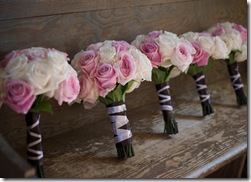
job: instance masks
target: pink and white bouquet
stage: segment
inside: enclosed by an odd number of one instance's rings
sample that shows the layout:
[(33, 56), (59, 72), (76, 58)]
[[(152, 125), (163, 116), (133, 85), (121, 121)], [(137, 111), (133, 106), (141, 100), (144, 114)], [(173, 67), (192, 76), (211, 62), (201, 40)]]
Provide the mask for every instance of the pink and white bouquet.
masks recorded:
[(178, 133), (178, 128), (173, 111), (173, 108), (171, 102), (171, 98), (169, 89), (170, 87), (168, 82), (172, 75), (172, 70), (174, 69), (179, 70), (175, 72), (175, 77), (181, 72), (185, 72), (189, 69), (189, 65), (192, 63), (195, 52), (195, 50), (191, 43), (183, 38), (179, 38), (176, 34), (170, 32), (159, 30), (161, 31), (153, 31), (145, 35), (138, 35), (132, 43), (134, 45), (142, 51), (150, 60), (153, 67), (152, 74), (152, 78), (156, 86), (163, 114), (165, 125), (164, 133), (168, 134), (174, 134)]
[(118, 157), (119, 158), (133, 157), (134, 155), (132, 144), (132, 135), (128, 119), (126, 115), (125, 94), (131, 92), (136, 88), (138, 88), (142, 81), (151, 81), (151, 74), (152, 68), (150, 60), (136, 48), (124, 41), (107, 40), (105, 41), (89, 45), (86, 49), (81, 51), (77, 54), (75, 56), (71, 63), (73, 67), (77, 71), (81, 89), (78, 97), (78, 101), (82, 101), (86, 109), (87, 108), (91, 108), (99, 101), (106, 105), (110, 119), (113, 125), (114, 135)]
[(26, 49), (13, 51), (7, 55), (5, 57), (0, 63), (0, 98), (1, 102), (7, 105), (18, 113), (26, 114), (25, 115), (28, 132), (27, 141), (28, 141), (27, 154), (28, 161), (33, 165), (38, 167), (37, 170), (39, 177), (43, 177), (43, 154), (41, 141), (42, 139), (39, 125), (40, 115), (40, 111), (52, 112), (52, 108), (48, 101), (48, 98), (53, 98), (57, 100), (59, 105), (60, 105), (64, 102), (70, 103), (76, 99), (79, 93), (80, 87), (76, 71), (72, 68), (68, 62), (67, 54), (54, 49), (48, 49), (40, 47)]
[(224, 42), (217, 36), (215, 37), (211, 36), (211, 34), (203, 32), (204, 33), (192, 32), (188, 32), (180, 36), (184, 38), (191, 42), (196, 51), (195, 55), (194, 53), (194, 58), (189, 68), (187, 73), (193, 77), (196, 83), (197, 90), (201, 101), (203, 116), (206, 116), (211, 114), (215, 112), (214, 111), (211, 102), (210, 95), (208, 91), (207, 86), (205, 82), (205, 78), (204, 71), (205, 71), (212, 67), (212, 63), (214, 59), (223, 59), (228, 58), (228, 51), (225, 42)]
[(208, 32), (213, 36), (217, 36), (221, 38), (225, 43), (227, 47), (228, 51), (228, 56), (230, 56), (224, 60), (227, 64), (228, 69), (230, 76), (233, 88), (234, 88), (236, 94), (237, 102), (239, 106), (248, 104), (247, 103), (247, 98), (243, 90), (243, 84), (241, 78), (241, 76), (238, 69), (238, 62), (241, 62), (247, 60), (247, 29), (241, 25), (233, 23), (227, 22), (223, 22), (225, 23), (218, 23), (208, 29)]

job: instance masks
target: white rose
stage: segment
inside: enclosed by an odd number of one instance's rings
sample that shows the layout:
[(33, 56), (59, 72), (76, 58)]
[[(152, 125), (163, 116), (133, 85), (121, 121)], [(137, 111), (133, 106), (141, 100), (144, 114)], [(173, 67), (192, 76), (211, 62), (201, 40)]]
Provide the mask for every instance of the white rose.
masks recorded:
[(105, 41), (103, 45), (100, 47), (99, 52), (100, 57), (100, 61), (104, 63), (113, 64), (115, 63), (116, 53), (116, 48), (112, 46), (110, 42), (106, 41), (108, 42)]
[(175, 51), (171, 59), (171, 63), (175, 66), (181, 71), (183, 72), (187, 72), (188, 69), (190, 64), (192, 63), (193, 59), (193, 54), (197, 53), (196, 52), (196, 51), (190, 42), (184, 39), (181, 39), (178, 43), (175, 49)]
[(226, 32), (231, 32), (232, 30), (232, 26), (235, 24), (228, 22), (223, 22), (225, 23), (220, 23), (220, 26), (222, 26)]
[(50, 91), (57, 89), (59, 83), (57, 79), (54, 78), (58, 75), (55, 75), (55, 77), (52, 76), (52, 70), (49, 65), (44, 61), (40, 60), (38, 61), (34, 61), (29, 63), (27, 69), (27, 71), (25, 75), (25, 80), (33, 86), (35, 95), (43, 94)]
[(231, 40), (232, 42), (232, 50), (241, 50), (242, 40), (240, 32), (236, 31), (238, 30), (233, 29), (232, 30), (231, 32), (227, 34)]
[(15, 58), (10, 60), (4, 69), (5, 72), (4, 77), (14, 79), (22, 79), (24, 75), (26, 72), (26, 66), (28, 63), (28, 58), (23, 55), (21, 55)]
[(142, 53), (137, 49), (129, 49), (130, 52), (135, 59), (136, 61), (137, 70), (137, 74), (136, 78), (141, 79), (142, 81), (142, 79), (147, 81), (151, 81), (152, 71), (152, 66), (151, 62), (147, 57), (146, 55)]
[(198, 38), (198, 35), (200, 35), (196, 32), (188, 32), (183, 34), (180, 36), (191, 42), (195, 42)]
[(210, 54), (211, 54), (215, 51), (214, 48), (215, 50), (213, 38), (210, 36), (199, 36), (198, 39), (198, 41), (201, 45), (203, 49), (204, 50)]
[(135, 46), (137, 48), (139, 48), (146, 36), (144, 35), (139, 35), (135, 38), (136, 39), (132, 41), (131, 44)]
[(235, 59), (237, 62), (241, 62), (247, 60), (247, 44), (242, 44), (241, 48), (241, 52), (237, 52), (235, 55)]
[(159, 47), (159, 51), (162, 57), (162, 61), (169, 60), (172, 56), (175, 48), (177, 44), (178, 39), (176, 35), (177, 34), (175, 34), (168, 32), (164, 32), (164, 34), (162, 34), (157, 38), (155, 39), (156, 45), (157, 43)]
[(229, 58), (229, 53), (230, 53), (224, 41), (223, 40), (222, 41), (220, 37), (216, 36), (213, 38), (215, 45), (215, 50), (212, 55), (212, 58), (217, 59), (225, 59)]
[(44, 60), (42, 61), (46, 61), (49, 67), (51, 67), (52, 75), (55, 75), (57, 78), (58, 82), (60, 82), (67, 79), (68, 77), (68, 72), (67, 72), (69, 64), (67, 60), (67, 58), (65, 54), (61, 52), (54, 50), (52, 50), (48, 52), (48, 60)]

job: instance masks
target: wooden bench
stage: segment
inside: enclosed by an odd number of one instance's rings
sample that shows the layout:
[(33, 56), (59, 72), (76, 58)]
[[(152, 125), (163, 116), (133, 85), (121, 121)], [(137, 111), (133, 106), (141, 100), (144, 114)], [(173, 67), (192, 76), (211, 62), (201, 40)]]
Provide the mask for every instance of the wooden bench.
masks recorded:
[[(126, 96), (127, 114), (132, 128), (135, 157), (124, 160), (117, 160), (112, 129), (105, 106), (100, 103), (91, 110), (86, 110), (79, 104), (73, 104), (70, 108), (66, 103), (59, 107), (56, 102), (52, 100), (54, 114), (41, 113), (41, 130), (43, 135), (44, 163), (45, 177), (52, 178), (193, 178), (216, 177), (241, 177), (245, 161), (247, 150), (247, 107), (238, 108), (226, 66), (219, 62), (215, 62), (213, 69), (205, 73), (209, 90), (215, 110), (215, 115), (203, 118), (199, 99), (193, 79), (188, 75), (183, 74), (170, 81), (171, 91), (174, 109), (179, 128), (179, 133), (169, 138), (162, 133), (164, 124), (156, 92), (153, 83), (145, 82), (137, 89)], [(180, 34), (190, 31), (203, 31), (213, 24), (222, 21), (231, 21), (247, 26), (247, 2), (243, 0), (239, 1), (231, 0), (188, 0), (120, 1), (116, 0), (106, 1), (99, 0), (77, 1), (34, 1), (6, 2), (0, 2), (0, 60), (11, 50), (27, 48), (33, 46), (52, 47), (69, 53), (70, 58), (90, 44), (109, 39), (132, 41), (139, 34), (145, 34), (153, 30), (161, 29)], [(17, 114), (4, 104), (0, 110), (0, 133), (24, 160), (26, 156), (26, 129), (23, 115)], [(242, 76), (245, 86), (247, 82), (247, 62), (240, 64)]]

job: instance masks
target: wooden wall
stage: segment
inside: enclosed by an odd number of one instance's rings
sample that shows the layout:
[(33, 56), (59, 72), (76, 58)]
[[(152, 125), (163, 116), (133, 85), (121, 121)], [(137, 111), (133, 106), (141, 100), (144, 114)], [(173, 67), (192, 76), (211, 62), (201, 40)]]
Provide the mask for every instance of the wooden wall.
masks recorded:
[[(39, 46), (44, 47), (53, 47), (59, 50), (67, 52), (71, 58), (82, 49), (84, 49), (87, 45), (108, 39), (132, 41), (139, 34), (145, 34), (151, 31), (160, 29), (180, 34), (190, 31), (202, 31), (215, 23), (227, 21), (238, 23), (247, 26), (247, 2), (244, 0), (155, 0), (148, 1), (144, 0), (129, 0), (125, 1), (119, 0), (66, 0), (62, 1), (58, 0), (0, 0), (0, 60), (4, 55), (13, 50)], [(85, 110), (80, 104), (74, 104), (69, 108), (66, 103), (61, 107), (57, 106), (56, 102), (52, 100), (54, 111), (54, 115), (42, 113), (41, 122), (41, 127), (44, 138), (47, 138), (93, 122), (93, 121), (102, 120), (107, 117), (106, 109), (102, 104), (98, 104), (97, 107), (91, 110)], [(0, 133), (16, 148), (24, 146), (26, 134), (23, 115), (17, 114), (6, 106), (3, 105), (0, 111)], [(143, 83), (140, 88), (128, 95), (126, 100), (127, 104), (128, 112), (133, 109), (152, 102), (157, 102), (157, 96), (155, 96), (155, 89), (153, 83)], [(171, 87), (171, 92), (173, 97), (177, 96), (181, 93), (195, 89), (193, 79), (184, 74), (170, 81)], [(206, 73), (208, 84), (228, 76), (225, 65), (216, 62), (212, 71)], [(242, 63), (243, 72), (246, 73), (245, 67), (247, 63)]]

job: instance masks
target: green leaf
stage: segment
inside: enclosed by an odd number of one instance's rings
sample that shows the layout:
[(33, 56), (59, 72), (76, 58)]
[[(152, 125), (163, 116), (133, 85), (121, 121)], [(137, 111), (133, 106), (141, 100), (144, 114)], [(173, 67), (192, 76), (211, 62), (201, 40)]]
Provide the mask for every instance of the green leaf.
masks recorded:
[(208, 64), (204, 66), (199, 66), (196, 64), (194, 64), (190, 65), (187, 73), (193, 76), (199, 73), (201, 73), (205, 72), (205, 71), (210, 69), (211, 67), (212, 69), (213, 62), (214, 60), (211, 56), (208, 61)]
[(38, 95), (30, 110), (32, 112), (39, 112), (43, 111), (46, 112), (53, 113), (52, 108), (52, 107), (48, 101), (43, 95), (39, 95), (39, 97)]
[(159, 84), (163, 83), (167, 81), (169, 81), (170, 76), (171, 72), (174, 67), (173, 65), (168, 68), (165, 68), (160, 66), (157, 68), (153, 68), (152, 71), (152, 79), (155, 84)]
[(232, 64), (237, 61), (235, 59), (235, 54), (238, 52), (242, 53), (240, 52), (242, 51), (236, 50), (232, 51), (231, 52), (229, 55), (229, 59), (227, 59), (225, 60), (228, 65)]
[(99, 96), (99, 101), (106, 105), (113, 104), (111, 103), (121, 102), (121, 101), (125, 102), (125, 93), (127, 89), (128, 85), (128, 82), (127, 84), (123, 86), (124, 85), (118, 84), (115, 89), (109, 92), (105, 97), (106, 98)]

